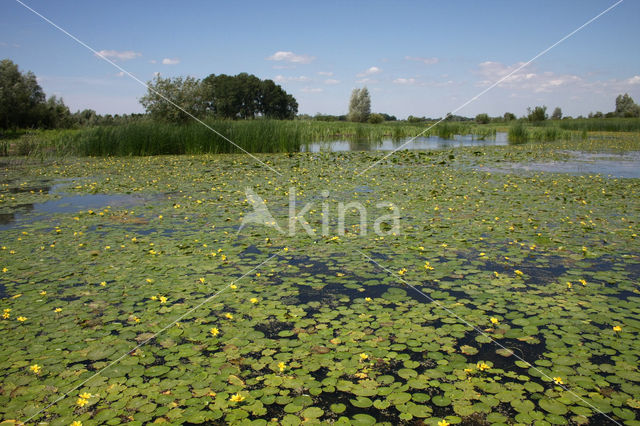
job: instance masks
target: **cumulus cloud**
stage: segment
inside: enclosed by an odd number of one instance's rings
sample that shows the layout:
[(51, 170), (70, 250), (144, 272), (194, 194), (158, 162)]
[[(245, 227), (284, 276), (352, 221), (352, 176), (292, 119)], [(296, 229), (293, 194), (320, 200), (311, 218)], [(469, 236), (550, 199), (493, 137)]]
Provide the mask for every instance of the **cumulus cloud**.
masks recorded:
[(162, 64), (165, 65), (176, 65), (176, 64), (180, 63), (180, 60), (176, 58), (165, 58), (162, 60)]
[(296, 54), (290, 51), (277, 51), (272, 55), (266, 58), (267, 60), (274, 61), (282, 61), (299, 64), (307, 64), (313, 61), (315, 57), (304, 54), (302, 55)]
[(323, 71), (318, 71), (317, 73), (318, 75), (330, 77), (334, 75), (334, 73), (333, 72)]
[(370, 84), (376, 83), (379, 81), (374, 79), (368, 78), (363, 78), (355, 81), (359, 84), (363, 84), (372, 83)]
[(435, 64), (439, 62), (439, 58), (435, 57), (428, 57), (430, 58), (421, 57), (405, 56), (405, 60), (421, 62), (427, 65), (431, 65)]
[(377, 74), (381, 72), (382, 70), (379, 68), (375, 66), (372, 66), (363, 72), (357, 74), (356, 76), (359, 77), (365, 77), (371, 75)]
[(530, 64), (523, 67), (524, 62), (519, 62), (509, 66), (500, 62), (486, 61), (479, 64), (476, 74), (482, 77), (477, 86), (489, 86), (502, 79), (504, 79), (498, 86), (513, 89), (529, 90), (537, 93), (546, 92), (551, 92), (559, 87), (584, 83), (584, 80), (579, 76), (571, 74), (560, 74), (550, 71), (540, 72), (536, 72)]
[(303, 91), (301, 92), (310, 93), (318, 93), (323, 92), (324, 89), (320, 88), (309, 87), (305, 87), (301, 89)]
[(122, 71), (119, 72), (115, 74), (118, 77), (122, 77), (126, 74)]
[(632, 85), (640, 84), (640, 75), (636, 75), (626, 80), (626, 82), (627, 84)]
[(325, 81), (324, 79), (324, 84), (328, 85), (332, 85), (339, 84), (340, 82), (339, 80), (335, 79), (326, 79)]
[(129, 50), (125, 51), (107, 50), (102, 50), (97, 53), (101, 56), (114, 60), (118, 60), (123, 61), (134, 59), (137, 57), (141, 56), (141, 53)]
[(277, 75), (274, 79), (274, 81), (279, 83), (292, 82), (305, 82), (310, 80), (310, 78), (306, 76), (296, 76), (286, 77), (282, 75)]

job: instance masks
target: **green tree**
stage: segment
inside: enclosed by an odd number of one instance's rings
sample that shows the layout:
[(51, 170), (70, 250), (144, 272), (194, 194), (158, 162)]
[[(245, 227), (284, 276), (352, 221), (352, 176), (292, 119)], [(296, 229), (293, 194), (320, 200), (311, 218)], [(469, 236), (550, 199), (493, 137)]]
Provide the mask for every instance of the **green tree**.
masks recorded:
[(556, 107), (553, 112), (551, 116), (551, 119), (554, 120), (558, 120), (562, 119), (562, 112), (560, 107)]
[(158, 74), (154, 80), (147, 83), (148, 89), (147, 94), (140, 99), (140, 103), (144, 106), (147, 112), (155, 119), (159, 120), (179, 123), (184, 122), (191, 118), (189, 114), (199, 118), (203, 117), (207, 110), (207, 103), (205, 102), (203, 90), (199, 80), (193, 77), (189, 77), (163, 78)]
[(545, 106), (536, 106), (532, 111), (531, 107), (527, 108), (527, 119), (531, 122), (540, 122), (545, 121), (548, 117), (547, 112), (546, 114), (547, 107)]
[(508, 122), (516, 119), (516, 115), (510, 112), (505, 112), (503, 116), (503, 120), (506, 122)]
[(364, 87), (361, 89), (354, 89), (352, 92), (349, 104), (349, 114), (348, 112), (349, 121), (356, 122), (366, 122), (368, 119), (371, 112), (371, 101), (368, 89)]
[(377, 113), (373, 113), (369, 115), (368, 121), (369, 123), (376, 124), (383, 123), (385, 120), (385, 118), (383, 114)]
[(626, 92), (624, 95), (617, 95), (615, 102), (616, 107), (615, 110), (615, 115), (622, 117), (640, 117), (640, 108)]
[(490, 118), (488, 114), (484, 113), (479, 113), (481, 114), (477, 114), (475, 118), (476, 123), (481, 124), (487, 124), (490, 122)]
[(36, 126), (41, 118), (42, 109), (41, 107), (45, 102), (46, 97), (42, 89), (37, 82), (36, 77), (32, 72), (21, 73), (17, 65), (7, 58), (0, 62), (0, 128), (6, 129), (10, 128), (31, 127)]
[(288, 94), (271, 80), (260, 80), (257, 76), (242, 73), (235, 76), (230, 76), (223, 74), (217, 76), (212, 74), (203, 80), (203, 89), (208, 111), (218, 117), (236, 119), (241, 118), (246, 119), (260, 116), (277, 119), (294, 119), (298, 110), (298, 104), (294, 97)]

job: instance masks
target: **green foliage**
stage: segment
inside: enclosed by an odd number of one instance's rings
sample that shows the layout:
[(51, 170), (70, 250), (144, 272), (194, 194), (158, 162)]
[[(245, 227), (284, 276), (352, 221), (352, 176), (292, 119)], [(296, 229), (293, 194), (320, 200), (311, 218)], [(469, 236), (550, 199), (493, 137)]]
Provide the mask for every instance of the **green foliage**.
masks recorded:
[(369, 116), (368, 122), (372, 124), (376, 124), (383, 123), (385, 120), (384, 116), (381, 114), (377, 113), (374, 113)]
[(235, 76), (230, 76), (223, 74), (217, 76), (212, 74), (203, 80), (203, 90), (208, 110), (218, 118), (241, 119), (261, 117), (276, 119), (294, 119), (298, 109), (298, 103), (292, 95), (288, 94), (271, 80), (260, 80), (257, 76), (241, 73)]
[(618, 95), (615, 102), (616, 107), (615, 110), (615, 115), (619, 117), (640, 117), (640, 108), (626, 92), (624, 95)]
[(548, 117), (546, 112), (547, 108), (546, 106), (537, 106), (532, 110), (531, 108), (527, 108), (527, 118), (529, 122), (535, 123), (539, 123), (545, 121)]
[(503, 116), (503, 120), (506, 122), (508, 122), (516, 119), (516, 115), (510, 112), (505, 112)]
[(53, 96), (47, 100), (44, 92), (37, 82), (36, 77), (32, 72), (21, 73), (17, 65), (8, 59), (0, 61), (0, 129), (12, 129), (38, 127), (50, 128), (71, 126), (72, 122), (70, 112), (61, 99)]
[(509, 128), (508, 135), (508, 139), (509, 143), (514, 144), (520, 144), (528, 142), (528, 133), (526, 128), (522, 122), (518, 121)]
[(158, 74), (152, 82), (148, 82), (148, 93), (139, 100), (153, 119), (160, 121), (165, 121), (177, 123), (182, 123), (188, 121), (193, 116), (200, 118), (203, 117), (207, 110), (207, 105), (205, 101), (203, 89), (199, 80), (192, 77), (187, 77), (163, 78)]
[(601, 131), (624, 132), (636, 132), (640, 131), (640, 118), (604, 118), (579, 119), (563, 120), (557, 124), (561, 128), (566, 130), (583, 131)]
[(484, 113), (479, 113), (481, 114), (476, 115), (475, 119), (476, 123), (481, 124), (487, 124), (490, 122), (490, 118), (488, 114)]
[(554, 120), (558, 120), (562, 119), (562, 112), (560, 107), (556, 107), (553, 112), (551, 116), (551, 119)]
[(365, 86), (361, 89), (354, 89), (352, 92), (349, 104), (349, 109), (348, 120), (354, 122), (366, 122), (369, 117), (371, 109), (371, 101), (368, 89)]

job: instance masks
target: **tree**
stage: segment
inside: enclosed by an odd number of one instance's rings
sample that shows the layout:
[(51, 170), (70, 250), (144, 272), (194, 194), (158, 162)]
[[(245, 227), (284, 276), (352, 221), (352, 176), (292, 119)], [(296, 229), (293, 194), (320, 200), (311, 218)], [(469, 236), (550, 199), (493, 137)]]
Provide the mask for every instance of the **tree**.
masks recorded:
[(349, 121), (356, 122), (366, 122), (369, 117), (371, 109), (371, 101), (368, 89), (364, 87), (361, 89), (354, 89), (352, 92), (349, 104)]
[(615, 111), (615, 115), (621, 117), (640, 117), (640, 108), (626, 92), (624, 95), (617, 95), (615, 102), (616, 106)]
[(154, 80), (147, 83), (148, 89), (147, 94), (140, 99), (140, 103), (144, 106), (146, 110), (154, 119), (178, 123), (186, 121), (190, 119), (190, 115), (200, 118), (205, 114), (207, 106), (204, 99), (202, 87), (199, 80), (193, 77), (189, 77), (163, 78), (158, 74)]
[(260, 80), (257, 76), (241, 73), (235, 76), (230, 76), (223, 74), (217, 76), (212, 73), (202, 81), (207, 110), (218, 117), (234, 119), (241, 118), (245, 119), (260, 116), (277, 119), (294, 119), (298, 110), (298, 104), (294, 97), (286, 92), (271, 80)]
[(540, 122), (545, 121), (548, 117), (546, 112), (547, 108), (546, 106), (536, 106), (532, 111), (531, 107), (527, 108), (527, 114), (528, 112), (527, 119), (531, 122)]
[(477, 114), (475, 118), (476, 123), (481, 124), (487, 124), (490, 122), (490, 118), (488, 114), (484, 113), (479, 113), (481, 114)]
[(551, 119), (554, 120), (558, 120), (562, 119), (562, 112), (560, 107), (556, 107), (553, 112), (551, 116)]
[(6, 129), (10, 128), (29, 127), (37, 125), (42, 111), (41, 107), (45, 102), (46, 97), (42, 89), (37, 82), (35, 75), (31, 72), (21, 73), (17, 65), (8, 59), (0, 61), (0, 128)]
[(371, 113), (367, 121), (372, 124), (377, 124), (381, 123), (385, 121), (385, 119), (383, 115), (379, 113)]
[(516, 115), (510, 112), (505, 112), (503, 116), (503, 120), (506, 122), (508, 122), (516, 119)]

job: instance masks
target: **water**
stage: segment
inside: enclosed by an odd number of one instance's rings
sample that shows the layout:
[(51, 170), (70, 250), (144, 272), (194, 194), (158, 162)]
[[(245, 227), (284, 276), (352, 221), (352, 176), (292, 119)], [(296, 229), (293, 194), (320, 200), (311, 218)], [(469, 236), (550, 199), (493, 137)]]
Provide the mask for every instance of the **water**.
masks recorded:
[(356, 151), (390, 151), (395, 150), (402, 146), (401, 149), (414, 150), (424, 150), (447, 149), (458, 147), (475, 146), (508, 145), (507, 133), (503, 132), (497, 132), (495, 138), (488, 138), (484, 140), (480, 140), (471, 135), (457, 135), (452, 139), (444, 139), (437, 136), (419, 137), (414, 140), (407, 138), (398, 140), (386, 139), (379, 141), (359, 140), (353, 141), (341, 140), (326, 142), (315, 142), (303, 145), (300, 152), (317, 152), (328, 151), (333, 152)]
[[(156, 197), (128, 194), (95, 194), (75, 195), (62, 192), (62, 190), (68, 183), (60, 181), (53, 185), (45, 187), (38, 187), (36, 191), (40, 192), (60, 195), (61, 198), (38, 203), (17, 205), (13, 211), (0, 214), (0, 231), (12, 228), (16, 226), (50, 219), (53, 215), (61, 213), (73, 213), (85, 210), (99, 210), (107, 207), (114, 208), (128, 208), (143, 205)], [(32, 187), (26, 190), (33, 190)]]
[(562, 161), (557, 160), (545, 162), (519, 163), (506, 163), (499, 166), (483, 167), (478, 167), (479, 170), (494, 172), (510, 173), (519, 171), (532, 172), (563, 173), (577, 175), (599, 175), (617, 178), (640, 178), (640, 152), (629, 152), (624, 154), (588, 153), (576, 151), (558, 151), (571, 157), (569, 159)]

